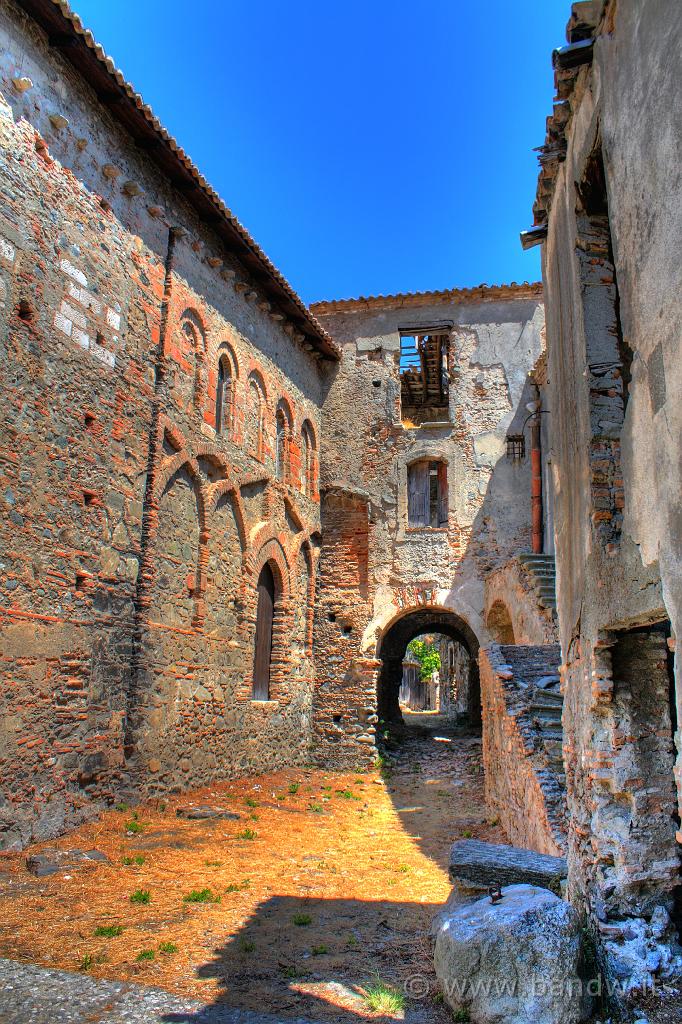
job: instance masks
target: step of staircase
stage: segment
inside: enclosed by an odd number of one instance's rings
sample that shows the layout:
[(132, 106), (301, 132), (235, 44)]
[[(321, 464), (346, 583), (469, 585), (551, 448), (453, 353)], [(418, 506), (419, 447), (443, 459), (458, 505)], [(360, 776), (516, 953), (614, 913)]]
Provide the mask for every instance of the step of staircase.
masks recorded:
[(519, 555), (519, 560), (526, 570), (531, 578), (538, 597), (538, 603), (541, 607), (556, 611), (556, 572), (555, 559), (553, 555), (524, 552)]

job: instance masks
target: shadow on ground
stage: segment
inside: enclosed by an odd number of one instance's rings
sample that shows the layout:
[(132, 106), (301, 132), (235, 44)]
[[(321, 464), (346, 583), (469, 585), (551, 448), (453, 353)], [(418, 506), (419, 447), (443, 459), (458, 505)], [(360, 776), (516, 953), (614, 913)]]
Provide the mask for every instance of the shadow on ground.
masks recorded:
[[(437, 906), (430, 904), (275, 896), (260, 905), (233, 940), (215, 949), (213, 960), (195, 969), (199, 978), (217, 980), (224, 990), (214, 1004), (217, 1021), (226, 1003), (243, 1011), (262, 1011), (280, 1017), (346, 1023), (362, 1018), (380, 1021), (394, 1019), (370, 1011), (362, 990), (378, 978), (404, 994), (410, 978), (420, 974), (431, 997), (435, 994), (435, 981), (430, 960), (430, 948), (426, 932)], [(440, 1017), (431, 999), (406, 999), (406, 1020), (436, 1021)], [(166, 1022), (212, 1022), (210, 1005), (194, 1015), (169, 1013), (161, 1019)]]

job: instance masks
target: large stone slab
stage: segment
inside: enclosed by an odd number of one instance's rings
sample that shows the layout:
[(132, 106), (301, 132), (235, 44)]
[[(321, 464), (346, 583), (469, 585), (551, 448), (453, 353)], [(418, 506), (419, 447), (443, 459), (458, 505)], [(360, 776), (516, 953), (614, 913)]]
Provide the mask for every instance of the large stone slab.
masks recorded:
[(221, 807), (209, 805), (188, 805), (178, 807), (176, 811), (176, 816), (189, 820), (205, 821), (216, 820), (239, 820), (241, 815)]
[(561, 880), (566, 878), (567, 866), (564, 858), (550, 856), (504, 844), (494, 844), (476, 840), (459, 840), (451, 846), (449, 862), (449, 874), (452, 881), (470, 889), (487, 889), (491, 884), (510, 885), (525, 883), (549, 889), (560, 896)]
[(72, 871), (88, 866), (92, 867), (99, 863), (110, 863), (108, 857), (103, 853), (95, 849), (88, 850), (76, 849), (63, 850), (47, 848), (39, 853), (29, 855), (26, 860), (26, 867), (29, 872), (39, 877), (48, 876), (63, 871)]
[(529, 885), (516, 885), (505, 888), (499, 902), (493, 903), (487, 896), (473, 903), (449, 907), (438, 916), (435, 932), (434, 959), (435, 969), (446, 1001), (454, 1011), (464, 1011), (473, 1024), (577, 1024), (587, 1016), (578, 972), (581, 932), (579, 915), (572, 907), (549, 890)]

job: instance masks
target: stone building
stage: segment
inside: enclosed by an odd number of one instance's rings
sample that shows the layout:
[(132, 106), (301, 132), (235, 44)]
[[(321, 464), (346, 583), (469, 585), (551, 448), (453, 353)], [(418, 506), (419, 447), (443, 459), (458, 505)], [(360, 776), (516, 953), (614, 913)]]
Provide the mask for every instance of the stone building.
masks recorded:
[(556, 97), (543, 148), (533, 227), (521, 236), (525, 247), (541, 242), (548, 350), (546, 390), (554, 488), (558, 618), (562, 657), (564, 749), (568, 804), (570, 898), (588, 911), (593, 930), (611, 972), (628, 986), (645, 984), (668, 971), (679, 924), (680, 862), (680, 688), (676, 641), (682, 622), (681, 438), (682, 434), (680, 339), (682, 332), (682, 111), (679, 74), (682, 51), (682, 10), (673, 0), (643, 4), (633, 0), (574, 3), (565, 46), (554, 52)]
[(530, 468), (528, 456), (511, 447), (507, 437), (522, 438), (535, 392), (529, 374), (542, 351), (544, 318), (540, 288), (527, 284), (324, 302), (310, 308), (342, 349), (342, 359), (333, 367), (323, 407), (321, 445), (322, 545), (315, 647), (317, 671), (315, 722), (322, 756), (333, 760), (357, 758), (372, 741), (374, 717), (388, 721), (399, 716), (398, 699), (406, 643), (423, 633), (442, 633), (465, 646), (470, 660), (469, 718), (480, 721), (478, 650), (490, 638), (484, 620), (484, 576), (531, 543)]
[[(66, 830), (126, 788), (165, 792), (233, 773), (309, 759), (312, 739), (312, 625), (319, 546), (318, 464), (325, 365), (339, 359), (335, 344), (64, 4), (49, 2), (0, 7), (0, 161), (0, 262), (2, 401), (0, 407), (2, 692), (0, 718), (0, 848)], [(257, 618), (262, 647), (254, 653)]]
[(682, 612), (680, 409), (682, 118), (679, 101), (682, 13), (674, 0), (585, 0), (572, 6), (567, 45), (554, 53), (556, 99), (542, 150), (534, 221), (522, 244), (543, 246), (543, 282), (320, 302), (308, 310), (62, 0), (0, 0), (0, 548), (0, 850), (61, 833), (121, 797), (176, 791), (233, 775), (315, 760), (332, 767), (373, 760), (379, 723), (395, 720), (406, 645), (422, 633), (441, 635), (457, 684), (457, 714), (482, 725), (487, 798), (513, 842), (545, 853), (569, 852), (569, 898), (585, 911), (606, 968), (630, 987), (677, 969), (682, 788), (675, 642)]

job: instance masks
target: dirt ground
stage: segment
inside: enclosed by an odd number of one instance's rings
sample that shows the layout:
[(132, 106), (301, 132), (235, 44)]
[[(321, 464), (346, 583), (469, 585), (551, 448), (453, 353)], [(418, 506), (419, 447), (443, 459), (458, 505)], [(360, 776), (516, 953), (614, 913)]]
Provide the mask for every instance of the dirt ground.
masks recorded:
[[(418, 1004), (435, 1019), (445, 1014), (435, 990), (427, 933), (431, 918), (450, 893), (446, 868), (450, 843), (465, 836), (505, 842), (500, 826), (486, 820), (479, 738), (438, 730), (438, 719), (425, 717), (430, 727), (412, 733), (390, 760), (389, 770), (338, 774), (312, 769), (292, 769), (216, 785), (161, 802), (106, 812), (96, 821), (55, 842), (0, 857), (0, 956), (70, 970), (86, 970), (93, 976), (153, 985), (204, 1001), (332, 1022), (373, 1015), (363, 997), (364, 986), (377, 977), (402, 989), (409, 976), (422, 975), (430, 994)], [(97, 849), (105, 853), (112, 863), (37, 879), (26, 871), (25, 857), (46, 847)], [(239, 815), (239, 820), (190, 821), (177, 817), (176, 810), (191, 804), (219, 806)], [(115, 937), (95, 936), (96, 928), (118, 924), (123, 932)], [(217, 902), (190, 902), (185, 899), (193, 890), (201, 893)], [(149, 892), (149, 903), (130, 902), (138, 890)], [(132, 820), (141, 831), (131, 834), (126, 827)]]

